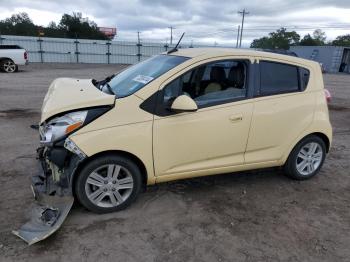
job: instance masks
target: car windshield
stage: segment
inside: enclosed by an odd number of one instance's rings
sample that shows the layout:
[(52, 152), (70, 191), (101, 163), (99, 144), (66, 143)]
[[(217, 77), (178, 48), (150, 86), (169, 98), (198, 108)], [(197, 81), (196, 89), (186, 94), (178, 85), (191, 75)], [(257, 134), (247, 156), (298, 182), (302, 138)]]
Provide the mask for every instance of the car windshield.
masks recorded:
[(166, 72), (180, 64), (189, 59), (190, 58), (178, 56), (158, 55), (153, 57), (135, 65), (130, 67), (123, 71), (119, 74), (112, 78), (108, 84), (113, 91), (117, 97), (125, 97), (130, 95), (134, 93), (142, 88), (147, 84)]

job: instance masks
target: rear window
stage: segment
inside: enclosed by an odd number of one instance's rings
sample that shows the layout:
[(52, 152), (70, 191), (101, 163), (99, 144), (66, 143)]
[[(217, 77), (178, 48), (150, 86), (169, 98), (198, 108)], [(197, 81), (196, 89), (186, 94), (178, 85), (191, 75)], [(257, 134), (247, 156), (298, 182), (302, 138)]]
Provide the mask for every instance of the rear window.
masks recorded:
[(298, 67), (296, 66), (285, 64), (273, 62), (260, 61), (260, 95), (269, 95), (300, 91), (299, 84), (299, 76)]
[(16, 45), (0, 45), (0, 49), (22, 49), (20, 46)]

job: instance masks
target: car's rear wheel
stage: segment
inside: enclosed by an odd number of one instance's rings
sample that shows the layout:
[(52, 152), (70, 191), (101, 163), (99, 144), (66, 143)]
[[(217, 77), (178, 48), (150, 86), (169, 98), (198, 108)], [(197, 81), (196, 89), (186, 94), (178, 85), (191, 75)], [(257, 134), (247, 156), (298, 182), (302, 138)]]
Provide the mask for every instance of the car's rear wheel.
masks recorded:
[(83, 168), (77, 178), (75, 185), (75, 192), (78, 199), (83, 206), (92, 211), (98, 213), (106, 213), (121, 210), (130, 205), (136, 198), (140, 192), (142, 180), (140, 171), (137, 165), (129, 159), (124, 157), (112, 155), (95, 158)]
[(0, 66), (1, 70), (7, 73), (13, 73), (18, 71), (18, 66), (10, 59), (5, 59), (0, 62)]
[(314, 135), (310, 135), (298, 143), (294, 148), (290, 154), (288, 159), (284, 167), (286, 174), (293, 179), (302, 180), (308, 179), (314, 176), (318, 173), (322, 166), (325, 159), (326, 153), (326, 146), (323, 140), (319, 137)]

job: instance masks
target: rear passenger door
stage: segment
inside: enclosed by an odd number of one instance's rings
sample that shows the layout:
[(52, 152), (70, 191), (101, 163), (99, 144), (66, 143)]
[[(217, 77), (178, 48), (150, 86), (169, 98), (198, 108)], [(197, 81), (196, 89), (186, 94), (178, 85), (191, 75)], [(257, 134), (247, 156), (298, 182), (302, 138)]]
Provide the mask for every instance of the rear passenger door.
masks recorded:
[(245, 164), (273, 161), (278, 161), (293, 142), (304, 129), (311, 123), (313, 116), (315, 98), (311, 93), (306, 91), (310, 76), (310, 72), (305, 68), (282, 61), (260, 58), (258, 62), (257, 86), (260, 87), (255, 90), (254, 97), (254, 108), (248, 143), (245, 158)]

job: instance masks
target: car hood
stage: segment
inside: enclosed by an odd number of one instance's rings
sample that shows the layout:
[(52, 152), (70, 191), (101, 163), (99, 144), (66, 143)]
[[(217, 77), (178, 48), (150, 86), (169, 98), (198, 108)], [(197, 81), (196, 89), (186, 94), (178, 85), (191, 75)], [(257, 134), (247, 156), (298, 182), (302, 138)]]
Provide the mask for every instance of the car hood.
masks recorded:
[(115, 96), (107, 94), (101, 91), (95, 87), (92, 83), (91, 79), (82, 79), (62, 78), (58, 78), (53, 81), (50, 86), (44, 100), (41, 111), (41, 123), (51, 117), (60, 113), (77, 109), (99, 106), (108, 105), (113, 105), (115, 102)]

